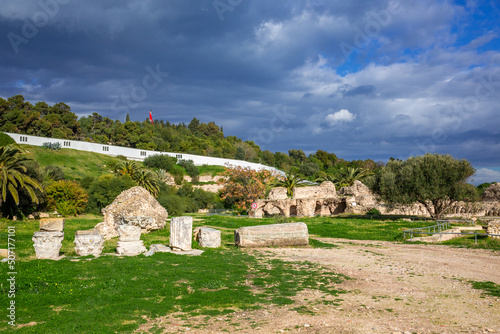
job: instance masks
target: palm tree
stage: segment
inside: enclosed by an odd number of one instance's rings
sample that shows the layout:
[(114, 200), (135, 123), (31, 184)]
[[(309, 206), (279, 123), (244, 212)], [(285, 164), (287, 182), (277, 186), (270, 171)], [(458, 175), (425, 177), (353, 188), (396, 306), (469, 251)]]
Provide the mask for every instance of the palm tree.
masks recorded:
[(38, 204), (39, 200), (34, 190), (42, 191), (42, 187), (37, 181), (26, 174), (27, 170), (25, 163), (33, 160), (26, 156), (26, 152), (16, 145), (12, 144), (0, 147), (0, 179), (1, 201), (5, 202), (9, 193), (16, 205), (19, 205), (19, 194), (18, 190), (22, 189), (26, 190), (29, 195), (32, 202)]
[(348, 186), (352, 186), (356, 180), (361, 181), (367, 177), (373, 175), (372, 171), (367, 169), (359, 168), (347, 167), (349, 168), (343, 168), (338, 174), (334, 175), (333, 179), (336, 186), (340, 188)]
[(128, 175), (133, 179), (134, 179), (134, 175), (140, 170), (140, 168), (139, 164), (135, 161), (125, 161), (118, 163), (115, 168), (115, 172), (116, 172), (122, 175)]
[(294, 188), (300, 186), (300, 183), (305, 180), (304, 179), (297, 175), (290, 172), (286, 173), (284, 178), (279, 179), (275, 182), (274, 186), (285, 187), (287, 190), (287, 194), (289, 197), (293, 197), (294, 192)]
[(156, 175), (156, 174), (148, 170), (142, 169), (140, 169), (134, 174), (133, 179), (138, 185), (144, 188), (150, 193), (154, 196), (156, 197), (160, 189), (160, 181)]

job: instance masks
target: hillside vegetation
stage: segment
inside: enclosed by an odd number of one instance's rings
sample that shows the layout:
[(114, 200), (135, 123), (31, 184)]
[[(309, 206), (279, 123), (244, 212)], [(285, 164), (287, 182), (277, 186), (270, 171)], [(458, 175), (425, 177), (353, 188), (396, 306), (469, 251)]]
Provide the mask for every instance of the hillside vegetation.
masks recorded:
[(38, 102), (34, 105), (24, 99), (21, 94), (5, 99), (0, 98), (0, 131), (64, 139), (80, 140), (126, 147), (162, 151), (186, 153), (243, 160), (262, 163), (288, 172), (299, 173), (310, 180), (334, 174), (349, 167), (376, 170), (383, 164), (368, 160), (345, 161), (339, 158), (333, 153), (317, 150), (314, 154), (306, 155), (302, 150), (291, 149), (287, 153), (264, 151), (252, 141), (245, 141), (234, 136), (225, 136), (222, 127), (217, 125), (213, 122), (204, 123), (194, 117), (188, 124), (183, 123), (173, 124), (166, 120), (155, 120), (153, 125), (149, 120), (139, 121), (131, 121), (129, 115), (124, 122), (104, 117), (96, 113), (86, 117), (78, 118), (71, 110), (70, 106), (62, 102), (50, 106), (44, 102)]

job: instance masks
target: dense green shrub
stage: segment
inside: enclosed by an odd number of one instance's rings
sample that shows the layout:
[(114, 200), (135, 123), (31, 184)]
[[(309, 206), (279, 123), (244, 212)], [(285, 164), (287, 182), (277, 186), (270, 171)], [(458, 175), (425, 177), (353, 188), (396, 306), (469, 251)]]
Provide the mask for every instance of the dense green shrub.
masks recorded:
[(311, 176), (320, 171), (320, 167), (315, 163), (314, 162), (310, 162), (308, 163), (304, 163), (304, 164), (300, 166), (299, 171), (300, 174), (302, 174), (307, 177), (310, 176)]
[(3, 146), (11, 144), (15, 144), (15, 140), (13, 139), (8, 135), (2, 132), (0, 132), (0, 146)]
[(52, 150), (59, 150), (61, 148), (61, 144), (58, 142), (53, 143), (49, 142), (44, 142), (42, 145), (42, 147)]
[(174, 167), (177, 162), (177, 160), (175, 157), (171, 157), (167, 155), (154, 155), (147, 157), (144, 161), (144, 166), (149, 168), (162, 169), (163, 169), (167, 171), (171, 171)]
[(51, 165), (44, 167), (45, 177), (47, 178), (54, 181), (60, 181), (65, 179), (65, 176), (63, 171), (60, 167), (52, 165)]
[(186, 171), (186, 172), (191, 178), (195, 178), (199, 175), (199, 171), (198, 167), (195, 166), (192, 160), (180, 160), (178, 163), (178, 165), (182, 166)]
[(373, 208), (365, 213), (368, 215), (380, 216), (381, 214), (382, 213), (378, 210), (374, 208)]
[(83, 212), (88, 201), (88, 196), (85, 190), (76, 182), (67, 180), (62, 180), (53, 182), (45, 189), (47, 209), (51, 211), (54, 210), (64, 216), (75, 215)]
[(185, 202), (184, 198), (183, 198), (177, 194), (177, 190), (175, 188), (165, 184), (164, 182), (160, 186), (160, 190), (156, 200), (167, 210), (169, 216), (179, 216), (183, 215), (186, 211), (187, 206)]
[(113, 201), (121, 192), (137, 185), (136, 184), (129, 175), (117, 176), (107, 174), (100, 177), (91, 184), (89, 191), (89, 199), (86, 211), (91, 213), (100, 214), (102, 209), (113, 202)]

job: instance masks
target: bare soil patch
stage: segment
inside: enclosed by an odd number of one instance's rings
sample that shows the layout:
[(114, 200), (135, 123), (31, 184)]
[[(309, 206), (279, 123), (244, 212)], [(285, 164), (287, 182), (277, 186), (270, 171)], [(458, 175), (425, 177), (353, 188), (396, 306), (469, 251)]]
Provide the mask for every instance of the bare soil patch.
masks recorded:
[(295, 248), (249, 250), (288, 261), (308, 261), (317, 263), (335, 272), (349, 276), (352, 280), (347, 280), (339, 286), (349, 292), (334, 298), (326, 297), (317, 291), (306, 291), (296, 298), (297, 303), (288, 307), (270, 308), (254, 311), (239, 312), (224, 316), (211, 318), (201, 317), (185, 320), (172, 316), (151, 319), (138, 331), (147, 332), (151, 330), (166, 333), (332, 333), (500, 333), (500, 298), (486, 295), (480, 290), (473, 289), (468, 281), (489, 281), (500, 284), (500, 252), (449, 247), (440, 245), (406, 244), (376, 241), (358, 241), (320, 238), (324, 242), (334, 243), (340, 247), (331, 249)]

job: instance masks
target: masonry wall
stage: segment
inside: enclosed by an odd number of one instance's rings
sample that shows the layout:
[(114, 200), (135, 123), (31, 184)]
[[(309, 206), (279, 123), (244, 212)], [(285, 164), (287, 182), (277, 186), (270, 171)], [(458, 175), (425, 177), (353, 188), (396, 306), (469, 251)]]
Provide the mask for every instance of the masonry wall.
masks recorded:
[(114, 156), (123, 155), (129, 159), (142, 161), (147, 157), (153, 155), (163, 154), (175, 157), (180, 160), (192, 160), (194, 164), (198, 166), (205, 165), (213, 165), (229, 167), (248, 167), (254, 170), (268, 170), (283, 175), (284, 173), (276, 168), (256, 163), (239, 160), (204, 156), (182, 153), (164, 152), (148, 150), (144, 150), (117, 146), (100, 144), (81, 141), (62, 139), (52, 138), (10, 133), (5, 132), (19, 144), (24, 144), (36, 146), (42, 146), (45, 142), (56, 143), (60, 143), (61, 148), (68, 148), (82, 151), (86, 151)]

